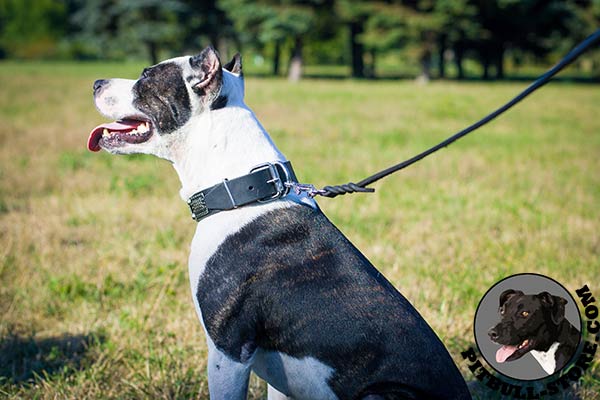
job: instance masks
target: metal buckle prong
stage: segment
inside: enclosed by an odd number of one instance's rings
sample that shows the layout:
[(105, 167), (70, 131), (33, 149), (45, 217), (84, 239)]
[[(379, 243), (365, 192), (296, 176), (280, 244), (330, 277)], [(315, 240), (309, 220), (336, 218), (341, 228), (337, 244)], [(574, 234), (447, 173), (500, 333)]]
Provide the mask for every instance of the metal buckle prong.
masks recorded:
[[(288, 193), (289, 189), (286, 184), (290, 181), (290, 174), (289, 172), (283, 163), (277, 161), (270, 163), (269, 162), (257, 165), (250, 170), (250, 174), (251, 173), (264, 169), (268, 169), (271, 176), (271, 178), (266, 182), (275, 185), (276, 192), (273, 196), (257, 201), (262, 203), (272, 201), (282, 197)], [(282, 178), (276, 166), (280, 166), (285, 175), (284, 180)]]

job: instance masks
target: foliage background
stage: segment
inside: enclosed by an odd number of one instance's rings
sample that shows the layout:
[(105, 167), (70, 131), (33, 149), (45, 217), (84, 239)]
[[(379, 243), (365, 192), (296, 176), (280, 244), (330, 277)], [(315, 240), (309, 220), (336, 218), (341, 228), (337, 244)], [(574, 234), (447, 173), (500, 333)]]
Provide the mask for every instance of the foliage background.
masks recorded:
[[(293, 81), (301, 78), (303, 65), (346, 65), (349, 69), (338, 71), (337, 76), (371, 77), (384, 76), (418, 76), (422, 79), (451, 76), (460, 79), (474, 76), (502, 79), (509, 73), (522, 72), (529, 65), (554, 61), (575, 44), (600, 26), (600, 0), (382, 0), (376, 1), (346, 0), (1, 0), (0, 5), (0, 58), (34, 59), (39, 58), (122, 60), (148, 60), (152, 63), (177, 55), (196, 52), (209, 43), (218, 48), (225, 58), (240, 50), (248, 57), (247, 66), (267, 75), (288, 74)], [(598, 79), (599, 56), (597, 50), (577, 64), (581, 76)]]

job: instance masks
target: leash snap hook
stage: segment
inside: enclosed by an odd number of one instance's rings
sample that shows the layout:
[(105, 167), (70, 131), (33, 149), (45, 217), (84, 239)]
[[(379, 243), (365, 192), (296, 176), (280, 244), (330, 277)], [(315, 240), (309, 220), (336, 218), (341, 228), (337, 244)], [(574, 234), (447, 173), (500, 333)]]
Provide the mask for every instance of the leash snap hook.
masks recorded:
[(302, 193), (306, 193), (310, 198), (314, 198), (318, 195), (323, 195), (327, 192), (321, 189), (317, 189), (314, 185), (295, 182), (285, 182), (285, 186), (293, 190), (296, 195), (300, 195)]

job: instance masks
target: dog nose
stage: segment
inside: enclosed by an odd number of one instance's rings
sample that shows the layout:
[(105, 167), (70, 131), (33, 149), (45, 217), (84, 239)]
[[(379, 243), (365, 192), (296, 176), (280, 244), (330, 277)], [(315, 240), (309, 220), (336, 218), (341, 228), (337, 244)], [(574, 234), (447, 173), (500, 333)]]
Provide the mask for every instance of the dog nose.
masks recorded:
[(108, 81), (104, 79), (100, 79), (95, 81), (93, 86), (93, 90), (94, 94), (97, 94), (103, 87), (105, 85), (109, 82)]
[(499, 336), (498, 333), (495, 328), (491, 328), (488, 332), (489, 337), (493, 340), (496, 340), (498, 337)]

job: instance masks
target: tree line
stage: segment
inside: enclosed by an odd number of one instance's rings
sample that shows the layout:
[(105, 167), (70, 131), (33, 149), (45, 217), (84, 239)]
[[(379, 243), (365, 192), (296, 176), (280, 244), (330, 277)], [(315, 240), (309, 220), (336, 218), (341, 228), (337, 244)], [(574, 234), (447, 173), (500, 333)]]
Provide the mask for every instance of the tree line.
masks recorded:
[[(260, 56), (270, 64), (269, 73), (278, 75), (285, 71), (294, 80), (301, 76), (304, 62), (347, 66), (355, 78), (376, 77), (379, 60), (388, 60), (399, 51), (417, 66), (419, 78), (427, 80), (432, 76), (445, 77), (450, 63), (457, 79), (465, 78), (465, 61), (471, 60), (479, 64), (482, 78), (504, 78), (507, 56), (514, 65), (563, 53), (600, 26), (600, 0), (343, 0), (66, 0), (0, 0), (0, 58), (24, 58), (121, 59), (146, 58), (153, 64), (166, 57), (195, 51), (210, 42), (225, 56), (240, 49)], [(597, 53), (588, 60), (592, 67), (598, 63)]]

